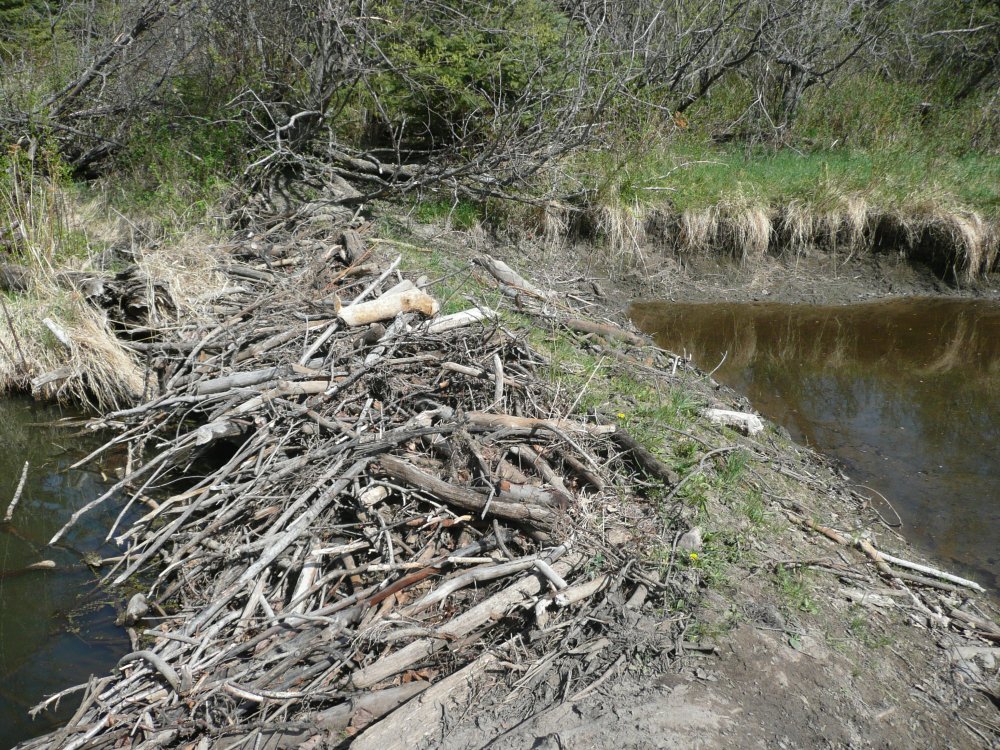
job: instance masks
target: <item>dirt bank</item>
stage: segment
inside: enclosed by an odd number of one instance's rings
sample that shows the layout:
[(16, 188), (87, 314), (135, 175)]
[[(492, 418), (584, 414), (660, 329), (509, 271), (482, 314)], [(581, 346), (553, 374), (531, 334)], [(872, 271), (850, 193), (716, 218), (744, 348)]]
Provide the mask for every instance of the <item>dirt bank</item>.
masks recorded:
[(1000, 298), (1000, 285), (996, 272), (974, 281), (959, 280), (952, 275), (941, 277), (928, 265), (888, 255), (862, 255), (834, 254), (818, 250), (792, 258), (768, 256), (743, 263), (715, 253), (700, 253), (684, 256), (673, 252), (646, 248), (639, 272), (631, 271), (623, 275), (628, 291), (638, 298), (674, 301), (734, 302), (763, 301), (816, 304), (844, 304), (900, 296), (939, 296), (977, 298)]

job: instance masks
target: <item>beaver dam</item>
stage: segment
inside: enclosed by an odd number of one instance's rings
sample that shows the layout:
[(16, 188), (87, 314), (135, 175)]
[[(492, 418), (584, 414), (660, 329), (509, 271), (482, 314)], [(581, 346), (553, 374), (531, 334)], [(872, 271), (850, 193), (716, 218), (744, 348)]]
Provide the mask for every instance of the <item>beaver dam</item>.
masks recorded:
[[(969, 597), (978, 584), (875, 550), (901, 547), (858, 495), (838, 481), (821, 458), (779, 444), (772, 429), (744, 435), (728, 426), (741, 401), (716, 389), (679, 359), (616, 326), (587, 319), (579, 310), (593, 307), (574, 292), (537, 288), (488, 255), (461, 270), (480, 299), (434, 297), (435, 281), (403, 278), (396, 261), (380, 263), (353, 230), (338, 242), (291, 236), (262, 264), (249, 243), (235, 243), (226, 264), (232, 284), (215, 305), (213, 323), (177, 325), (127, 345), (146, 366), (149, 398), (93, 421), (115, 435), (83, 461), (124, 450), (130, 467), (123, 479), (76, 511), (50, 541), (57, 543), (119, 492), (129, 499), (107, 534), (122, 550), (102, 563), (108, 584), (145, 581), (124, 614), (132, 647), (113, 671), (51, 696), (36, 711), (70, 701), (79, 706), (63, 729), (23, 744), (22, 748), (311, 747), (526, 746), (555, 708), (583, 704), (628, 675), (703, 675), (702, 660), (719, 651), (698, 619), (695, 603), (724, 567), (736, 562), (718, 541), (731, 531), (702, 529), (741, 510), (742, 525), (767, 513), (790, 522), (805, 544), (830, 544), (836, 557), (804, 557), (794, 541), (760, 563), (762, 572), (808, 564), (851, 580), (851, 591), (895, 591), (902, 628), (910, 618), (956, 649), (1000, 642), (1000, 627)], [(900, 683), (906, 714), (940, 717), (940, 731), (953, 731), (945, 705), (915, 704)], [(678, 387), (684, 378), (703, 386), (687, 403)], [(939, 681), (953, 696), (968, 690)], [(881, 733), (875, 717), (861, 724)], [(629, 386), (632, 409), (620, 398)]]

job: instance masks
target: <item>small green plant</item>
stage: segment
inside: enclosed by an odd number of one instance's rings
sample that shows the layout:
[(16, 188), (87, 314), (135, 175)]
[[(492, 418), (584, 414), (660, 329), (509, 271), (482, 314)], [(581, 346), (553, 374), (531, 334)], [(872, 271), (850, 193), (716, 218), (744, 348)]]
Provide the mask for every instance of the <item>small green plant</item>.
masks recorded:
[(738, 450), (727, 455), (722, 464), (718, 468), (716, 473), (720, 483), (724, 488), (732, 488), (739, 480), (747, 468), (749, 461), (749, 455), (746, 451)]
[(789, 609), (814, 614), (819, 612), (818, 606), (811, 595), (812, 587), (807, 574), (800, 570), (790, 570), (780, 564), (775, 568), (774, 579), (775, 583)]
[(700, 515), (706, 514), (708, 509), (709, 497), (711, 486), (710, 482), (701, 472), (689, 478), (685, 483), (679, 494), (686, 502), (696, 509)]
[(738, 509), (747, 520), (755, 527), (763, 526), (766, 520), (766, 511), (762, 493), (758, 490), (754, 489), (747, 493), (739, 504)]
[(453, 229), (464, 230), (471, 229), (479, 222), (481, 214), (480, 206), (468, 200), (460, 200), (438, 199), (440, 200), (420, 201), (414, 208), (413, 215), (416, 220), (422, 223), (442, 222)]
[(862, 608), (856, 605), (851, 610), (851, 618), (849, 622), (848, 629), (852, 636), (868, 648), (882, 648), (891, 644), (893, 640), (885, 634), (876, 632), (867, 615)]

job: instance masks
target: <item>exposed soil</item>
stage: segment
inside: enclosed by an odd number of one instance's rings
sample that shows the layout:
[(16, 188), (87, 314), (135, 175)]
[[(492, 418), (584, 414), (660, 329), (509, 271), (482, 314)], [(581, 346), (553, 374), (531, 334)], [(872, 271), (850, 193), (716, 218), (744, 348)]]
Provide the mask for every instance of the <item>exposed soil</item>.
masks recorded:
[(681, 257), (673, 253), (650, 253), (645, 263), (647, 271), (625, 275), (636, 297), (673, 301), (733, 302), (764, 301), (817, 304), (845, 304), (894, 296), (1000, 297), (1000, 286), (995, 274), (973, 283), (938, 276), (929, 266), (884, 254), (832, 255), (821, 250), (793, 258), (767, 256), (742, 264), (730, 258), (709, 254)]

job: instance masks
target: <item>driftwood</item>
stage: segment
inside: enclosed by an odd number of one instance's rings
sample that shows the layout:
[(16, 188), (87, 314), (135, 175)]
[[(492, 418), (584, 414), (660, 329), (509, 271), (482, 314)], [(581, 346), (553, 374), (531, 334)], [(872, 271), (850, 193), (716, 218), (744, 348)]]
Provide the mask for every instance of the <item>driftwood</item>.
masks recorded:
[(57, 323), (50, 318), (46, 317), (42, 322), (48, 329), (62, 346), (68, 350), (72, 351), (73, 345), (72, 340), (66, 331)]
[(763, 421), (757, 415), (741, 412), (719, 409), (706, 409), (705, 414), (711, 423), (730, 427), (746, 435), (754, 435), (763, 431), (764, 427)]
[(644, 339), (639, 335), (613, 325), (575, 318), (571, 318), (562, 321), (564, 325), (575, 331), (586, 333), (596, 334), (606, 338), (620, 339), (637, 346), (644, 344)]
[(525, 279), (504, 262), (485, 254), (476, 260), (483, 267), (503, 286), (515, 293), (526, 293), (533, 297), (544, 300), (547, 294), (542, 290)]

